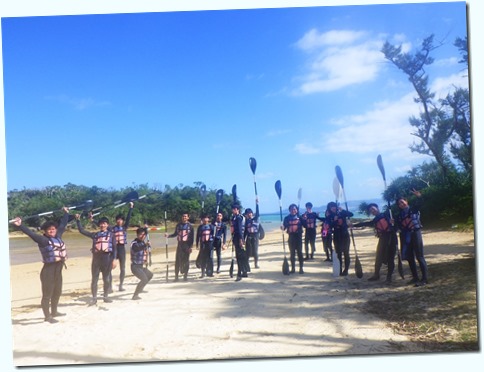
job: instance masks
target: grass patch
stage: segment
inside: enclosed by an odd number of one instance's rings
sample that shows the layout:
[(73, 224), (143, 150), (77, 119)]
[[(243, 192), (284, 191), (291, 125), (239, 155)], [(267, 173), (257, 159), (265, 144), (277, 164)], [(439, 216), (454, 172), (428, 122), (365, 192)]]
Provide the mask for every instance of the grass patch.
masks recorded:
[(364, 307), (364, 311), (371, 313), (389, 322), (390, 327), (397, 333), (409, 336), (412, 341), (421, 345), (423, 351), (436, 352), (478, 351), (477, 291), (476, 261), (474, 255), (462, 258), (458, 257), (450, 262), (432, 263), (429, 267), (429, 277), (430, 283), (426, 286), (409, 290), (389, 292), (383, 296), (368, 301)]

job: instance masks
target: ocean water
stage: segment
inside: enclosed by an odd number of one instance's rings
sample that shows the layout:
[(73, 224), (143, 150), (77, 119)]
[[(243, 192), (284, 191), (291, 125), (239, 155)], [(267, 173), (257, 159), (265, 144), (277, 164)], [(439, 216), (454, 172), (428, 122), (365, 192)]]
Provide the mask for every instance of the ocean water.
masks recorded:
[(261, 214), (259, 220), (263, 227), (266, 232), (270, 232), (279, 229), (281, 224), (280, 215), (281, 214)]

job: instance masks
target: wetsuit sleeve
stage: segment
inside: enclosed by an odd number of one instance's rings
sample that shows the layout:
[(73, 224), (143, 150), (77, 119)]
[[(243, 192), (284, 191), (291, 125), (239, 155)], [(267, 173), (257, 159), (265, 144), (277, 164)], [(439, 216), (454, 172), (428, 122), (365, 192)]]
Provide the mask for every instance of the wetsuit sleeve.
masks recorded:
[(131, 208), (130, 206), (125, 222), (124, 227), (126, 230), (129, 226), (130, 221), (132, 214), (132, 212), (134, 208)]
[(181, 224), (177, 224), (175, 228), (175, 229), (174, 233), (173, 233), (167, 236), (170, 238), (176, 237), (178, 234), (179, 229), (180, 225)]
[(92, 239), (94, 238), (94, 233), (92, 233), (84, 229), (81, 224), (79, 220), (76, 221), (77, 227), (80, 233)]
[(188, 237), (188, 241), (190, 248), (193, 246), (194, 240), (194, 230), (192, 225), (190, 224), (189, 223), (190, 228), (190, 232)]
[(196, 245), (197, 249), (199, 247), (199, 243), (201, 238), (201, 225), (197, 228), (196, 239)]
[(222, 228), (223, 244), (226, 244), (227, 232), (227, 226), (228, 225), (224, 224), (223, 223)]
[(374, 224), (373, 220), (369, 221), (364, 221), (353, 224), (353, 227), (373, 227), (374, 225)]
[(300, 221), (300, 225), (301, 223), (302, 227), (307, 228), (307, 216), (308, 216), (306, 213), (306, 218), (303, 218), (304, 214), (302, 216), (301, 214)]
[(343, 215), (344, 217), (349, 218), (353, 217), (354, 214), (351, 212), (347, 210), (342, 211), (344, 212)]
[(60, 238), (63, 234), (66, 228), (68, 221), (69, 217), (69, 213), (64, 213), (63, 217), (62, 217), (57, 230), (57, 236)]
[(260, 215), (259, 206), (257, 202), (256, 207), (256, 211), (254, 219), (258, 222), (259, 220)]
[(285, 218), (284, 216), (283, 223), (284, 230), (287, 230), (288, 226), (289, 226), (288, 221), (288, 217), (286, 216)]
[(49, 243), (49, 239), (44, 236), (34, 232), (23, 224), (21, 224), (18, 228), (24, 233), (27, 235), (39, 245), (39, 247), (48, 245)]

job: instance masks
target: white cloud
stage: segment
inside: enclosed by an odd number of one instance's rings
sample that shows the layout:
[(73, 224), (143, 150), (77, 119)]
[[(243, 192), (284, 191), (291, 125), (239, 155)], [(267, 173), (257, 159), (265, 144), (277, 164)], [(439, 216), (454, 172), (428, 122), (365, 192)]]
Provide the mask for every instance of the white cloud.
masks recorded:
[(392, 35), (390, 43), (396, 46), (400, 46), (401, 48), (401, 52), (404, 53), (409, 53), (412, 49), (412, 43), (408, 41), (406, 36), (407, 35), (399, 33), (401, 34), (396, 34)]
[(294, 80), (298, 82), (298, 87), (292, 92), (297, 95), (305, 95), (320, 92), (329, 92), (338, 90), (348, 86), (374, 80), (383, 65), (384, 57), (380, 50), (382, 45), (380, 40), (375, 41), (366, 39), (368, 33), (360, 31), (329, 31), (322, 34), (313, 29), (304, 35), (295, 45), (300, 49), (313, 52), (309, 58), (305, 73)]
[(454, 74), (446, 77), (436, 78), (432, 83), (430, 89), (432, 92), (436, 92), (435, 98), (437, 99), (441, 98), (445, 98), (448, 94), (453, 92), (458, 87), (464, 88), (468, 88), (468, 77), (465, 76), (464, 73)]
[(62, 94), (55, 96), (46, 96), (45, 98), (48, 100), (56, 101), (70, 106), (77, 110), (81, 111), (93, 107), (98, 107), (110, 105), (110, 102), (104, 101), (97, 101), (89, 97), (87, 98), (74, 98), (64, 94)]
[(307, 51), (312, 51), (321, 47), (326, 46), (347, 44), (351, 44), (355, 42), (365, 36), (365, 32), (361, 31), (343, 30), (334, 30), (322, 33), (319, 33), (316, 29), (312, 29), (304, 35), (301, 39), (297, 41), (295, 45), (300, 49)]
[[(416, 93), (412, 90), (398, 101), (383, 101), (375, 103), (372, 109), (360, 114), (331, 118), (326, 125), (335, 128), (328, 136), (327, 129), (321, 137), (320, 147), (313, 144), (299, 143), (293, 149), (301, 154), (335, 153), (356, 154), (361, 162), (364, 154), (373, 154), (377, 152), (386, 153), (393, 159), (407, 159), (410, 164), (432, 159), (428, 156), (412, 153), (409, 149), (410, 144), (420, 142), (418, 138), (410, 134), (416, 130), (410, 124), (408, 119), (412, 116), (419, 116), (421, 108), (414, 100)], [(445, 77), (437, 78), (430, 85), (430, 91), (436, 92), (436, 98), (443, 98), (457, 87), (467, 87), (468, 79), (462, 74), (455, 74)], [(408, 165), (405, 170), (409, 170), (412, 166)]]
[(347, 125), (339, 128), (328, 137), (325, 147), (329, 152), (342, 152), (362, 154), (378, 151), (403, 152), (408, 153), (408, 145), (413, 142), (414, 138), (410, 133), (412, 129), (408, 121), (409, 116), (414, 115), (418, 115), (418, 107), (413, 101), (413, 94), (408, 94), (400, 100), (395, 102), (382, 102), (374, 106), (374, 109), (360, 115), (353, 115), (342, 119)]
[(434, 65), (440, 67), (454, 66), (458, 65), (461, 58), (454, 57), (450, 57), (450, 58), (443, 59), (439, 59), (434, 61)]

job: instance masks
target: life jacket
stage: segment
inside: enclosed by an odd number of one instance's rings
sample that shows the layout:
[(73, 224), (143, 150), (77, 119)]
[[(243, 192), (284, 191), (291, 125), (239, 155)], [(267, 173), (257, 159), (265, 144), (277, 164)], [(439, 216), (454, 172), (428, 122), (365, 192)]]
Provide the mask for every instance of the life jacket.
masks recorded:
[(382, 236), (383, 233), (392, 231), (392, 227), (389, 221), (382, 212), (374, 218), (374, 222), (375, 234), (378, 237)]
[(212, 229), (212, 225), (208, 224), (206, 225), (201, 225), (201, 233), (200, 240), (203, 242), (213, 241), (213, 237), (212, 233), (213, 231)]
[(222, 235), (224, 230), (224, 223), (222, 222), (214, 222), (215, 231), (214, 238), (221, 239), (222, 239)]
[(112, 230), (114, 233), (117, 246), (118, 245), (125, 245), (127, 241), (127, 234), (125, 228), (122, 226), (117, 226), (117, 225), (113, 227)]
[(334, 221), (334, 225), (333, 225), (336, 230), (346, 230), (348, 227), (346, 217), (346, 215), (343, 211), (340, 215), (340, 213), (337, 214), (337, 218), (338, 217), (336, 221)]
[(94, 239), (93, 250), (94, 252), (103, 253), (107, 253), (112, 252), (113, 249), (112, 244), (112, 232), (108, 231), (104, 231), (106, 232), (100, 232), (96, 233)]
[[(148, 248), (146, 244), (142, 241), (136, 239), (131, 242), (131, 248), (130, 252), (131, 258), (131, 262), (134, 264), (144, 264), (147, 262), (148, 252)], [(134, 247), (137, 246), (141, 246), (144, 248), (140, 250), (135, 250)]]
[(316, 217), (315, 213), (311, 212), (306, 215), (307, 217), (305, 224), (306, 224), (306, 228), (308, 228), (312, 229), (316, 228)]
[(300, 220), (298, 216), (294, 216), (290, 215), (290, 216), (287, 220), (288, 225), (287, 227), (287, 231), (290, 235), (292, 233), (296, 233), (300, 232)]
[(42, 258), (42, 262), (47, 263), (51, 263), (55, 262), (64, 261), (67, 259), (67, 252), (66, 247), (64, 243), (61, 239), (49, 237), (49, 244), (41, 249), (40, 247), (40, 251)]
[(187, 223), (186, 224), (182, 224), (178, 225), (180, 226), (178, 230), (177, 239), (179, 241), (188, 242), (192, 228), (191, 224)]
[(246, 228), (247, 233), (252, 234), (257, 234), (259, 230), (259, 223), (254, 219), (246, 219), (245, 230)]
[(413, 211), (409, 208), (406, 208), (400, 212), (399, 219), (399, 224), (402, 230), (407, 231), (413, 231), (422, 228), (422, 225), (420, 221), (420, 212), (418, 211)]
[(237, 236), (237, 238), (243, 238), (245, 229), (245, 217), (239, 214), (233, 216), (231, 222), (231, 228), (232, 238), (240, 232), (242, 234), (241, 236)]

